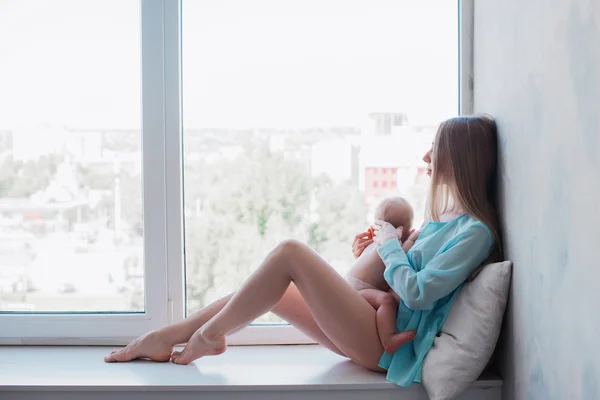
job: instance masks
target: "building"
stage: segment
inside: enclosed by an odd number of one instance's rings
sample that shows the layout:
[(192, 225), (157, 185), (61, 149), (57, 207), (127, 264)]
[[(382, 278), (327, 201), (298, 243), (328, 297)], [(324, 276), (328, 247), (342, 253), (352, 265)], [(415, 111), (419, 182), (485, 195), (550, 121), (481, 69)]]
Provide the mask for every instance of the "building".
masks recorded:
[(364, 131), (359, 158), (359, 173), (358, 180), (360, 190), (364, 192), (366, 200), (371, 216), (377, 204), (384, 198), (392, 196), (402, 196), (406, 198), (412, 203), (416, 213), (420, 215), (423, 213), (428, 183), (425, 164), (421, 158), (430, 146), (435, 132), (436, 127), (412, 127), (405, 125), (395, 125), (388, 134), (380, 132), (377, 123)]
[(393, 135), (399, 128), (408, 126), (408, 118), (406, 114), (394, 112), (374, 112), (369, 114), (363, 122), (362, 131), (363, 135), (372, 136), (386, 136)]

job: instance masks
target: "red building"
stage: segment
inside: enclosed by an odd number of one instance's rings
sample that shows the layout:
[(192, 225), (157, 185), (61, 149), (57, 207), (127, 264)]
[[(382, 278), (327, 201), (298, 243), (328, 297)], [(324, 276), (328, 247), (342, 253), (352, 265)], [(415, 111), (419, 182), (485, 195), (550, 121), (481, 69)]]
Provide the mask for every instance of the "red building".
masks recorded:
[(398, 190), (398, 168), (394, 167), (387, 168), (385, 167), (365, 167), (365, 193), (367, 198), (383, 198), (397, 194)]

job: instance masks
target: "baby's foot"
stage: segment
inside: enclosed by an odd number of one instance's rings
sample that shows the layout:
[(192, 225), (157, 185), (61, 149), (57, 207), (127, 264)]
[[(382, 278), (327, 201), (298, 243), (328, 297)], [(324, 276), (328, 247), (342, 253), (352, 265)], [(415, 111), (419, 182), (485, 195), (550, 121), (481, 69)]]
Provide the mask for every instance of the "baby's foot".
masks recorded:
[(200, 329), (193, 334), (182, 352), (173, 352), (171, 355), (171, 360), (177, 364), (187, 365), (193, 361), (204, 356), (217, 355), (224, 353), (226, 350), (226, 340), (224, 336), (219, 337), (213, 340), (207, 340), (203, 335), (201, 329)]
[(390, 354), (394, 354), (397, 350), (405, 344), (415, 339), (416, 333), (415, 331), (410, 331), (404, 332), (394, 334), (386, 338), (382, 344), (383, 344), (386, 353)]

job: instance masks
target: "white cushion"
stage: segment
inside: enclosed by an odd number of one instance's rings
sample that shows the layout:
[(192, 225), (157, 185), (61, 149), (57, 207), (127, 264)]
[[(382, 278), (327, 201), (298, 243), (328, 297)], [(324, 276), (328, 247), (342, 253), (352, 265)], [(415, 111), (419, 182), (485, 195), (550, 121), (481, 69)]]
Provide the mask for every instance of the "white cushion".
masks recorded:
[(455, 399), (476, 380), (485, 368), (493, 353), (498, 339), (506, 306), (511, 276), (511, 262), (505, 262), (489, 264), (482, 269), (474, 280), (466, 283), (457, 297), (439, 334), (424, 361), (422, 372), (422, 382), (431, 400), (448, 400)]

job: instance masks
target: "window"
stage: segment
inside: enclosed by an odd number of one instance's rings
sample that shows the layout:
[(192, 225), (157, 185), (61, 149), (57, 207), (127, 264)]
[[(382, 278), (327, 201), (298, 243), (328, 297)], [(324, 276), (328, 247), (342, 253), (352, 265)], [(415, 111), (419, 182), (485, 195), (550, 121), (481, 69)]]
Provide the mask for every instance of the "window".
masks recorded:
[(0, 3), (0, 47), (3, 55), (0, 64), (0, 158), (2, 174), (0, 184), (0, 341), (11, 343), (34, 343), (41, 338), (57, 338), (69, 344), (94, 338), (101, 343), (135, 336), (168, 323), (165, 259), (166, 247), (165, 205), (160, 195), (165, 193), (164, 132), (160, 118), (163, 100), (156, 82), (163, 73), (154, 66), (162, 63), (160, 30), (150, 25), (162, 20), (160, 8), (150, 2), (111, 0), (81, 2), (70, 0), (20, 2), (11, 0)]
[[(0, 77), (0, 107), (6, 114), (2, 119), (4, 124), (1, 192), (0, 197), (0, 270), (1, 282), (0, 311), (61, 312), (144, 312), (141, 167), (139, 6), (135, 1), (123, 2), (115, 14), (116, 2), (58, 2), (54, 5), (44, 1), (33, 5), (17, 2), (3, 3), (2, 17), (0, 41), (5, 49)], [(66, 12), (48, 20), (48, 13), (56, 13), (55, 7)]]
[[(5, 0), (0, 6), (0, 216), (0, 343), (123, 343), (149, 330), (177, 321), (238, 287), (279, 240), (292, 237), (306, 241), (343, 274), (353, 261), (348, 244), (356, 233), (364, 230), (383, 193), (401, 195), (411, 202), (417, 216), (424, 214), (426, 184), (420, 180), (422, 154), (427, 150), (440, 120), (459, 113), (459, 95), (468, 100), (471, 92), (459, 89), (459, 67), (457, 3), (438, 0), (422, 4), (410, 1), (366, 0), (350, 3), (339, 0), (284, 2), (269, 0), (127, 0), (79, 1)], [(238, 335), (237, 342), (304, 341), (274, 315), (266, 315)], [(470, 64), (463, 62), (461, 74), (469, 73)], [(469, 35), (460, 42), (469, 51)], [(381, 171), (388, 179), (374, 179)]]

